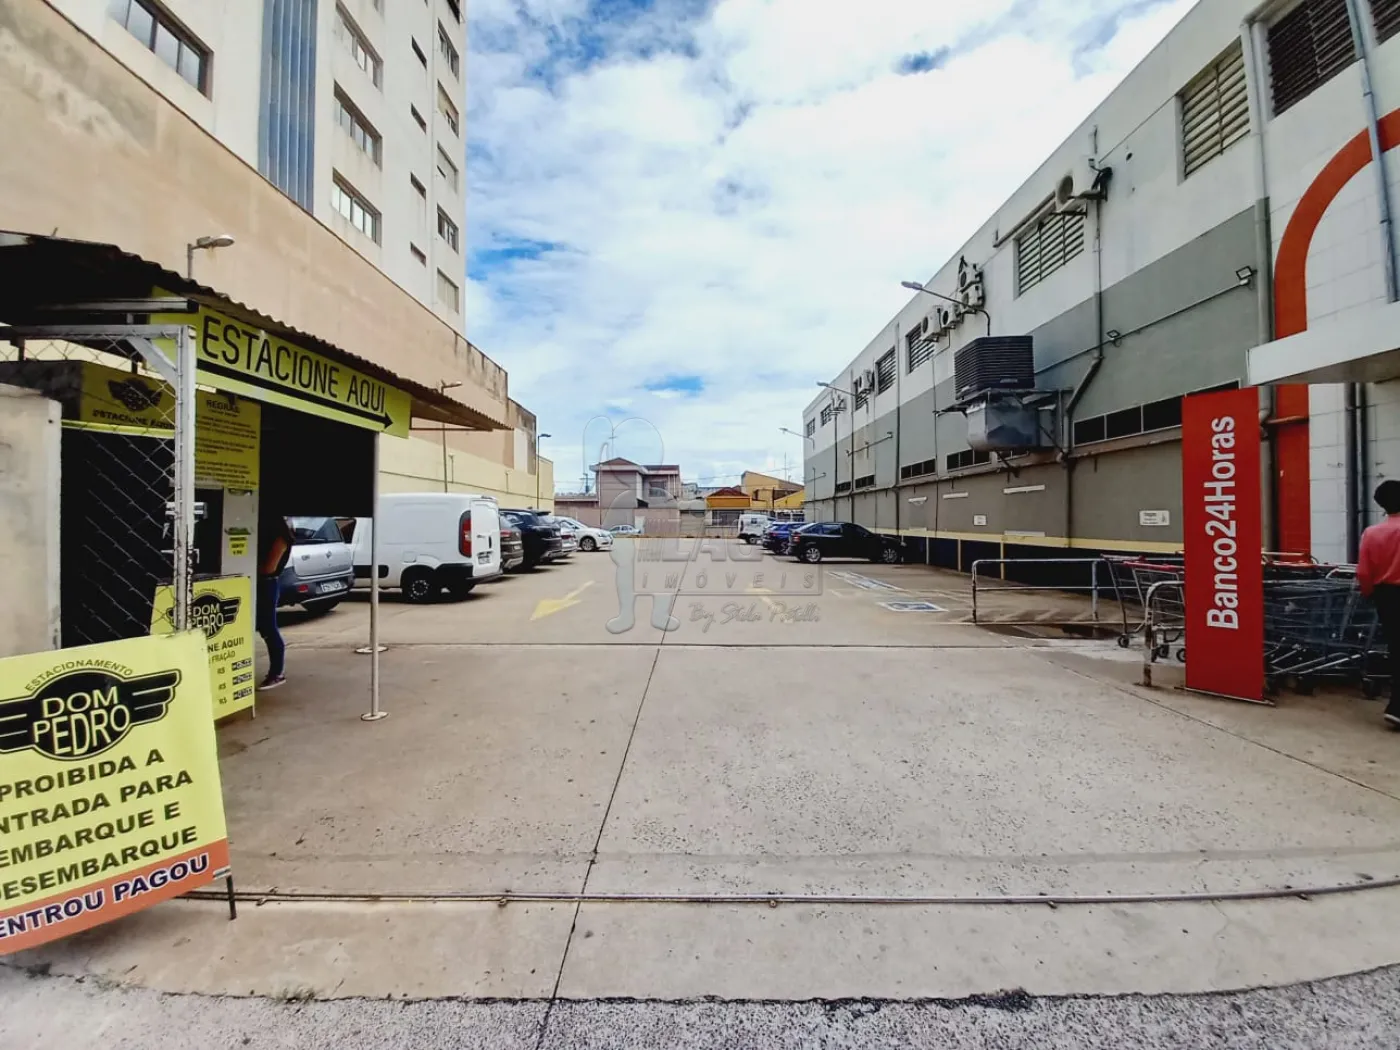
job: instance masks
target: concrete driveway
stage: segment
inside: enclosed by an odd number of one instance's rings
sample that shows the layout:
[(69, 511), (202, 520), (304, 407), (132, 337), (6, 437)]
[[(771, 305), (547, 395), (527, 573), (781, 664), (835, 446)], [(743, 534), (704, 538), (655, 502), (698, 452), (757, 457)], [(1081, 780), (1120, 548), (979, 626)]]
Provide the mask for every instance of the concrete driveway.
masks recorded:
[(1273, 710), (1136, 687), (1137, 658), (1114, 645), (972, 626), (965, 578), (912, 566), (825, 563), (809, 582), (806, 568), (730, 546), (722, 558), (664, 567), (677, 629), (653, 626), (649, 596), (636, 598), (635, 625), (622, 630), (615, 560), (598, 553), (482, 586), (466, 601), (413, 607), (387, 595), (381, 611), (384, 721), (361, 722), (368, 701), (367, 606), (358, 596), (328, 616), (290, 625), (289, 684), (261, 702), (258, 717), (220, 728), (225, 793), (238, 888), (251, 896), (232, 924), (215, 902), (175, 902), (17, 959), (52, 974), (95, 975), (162, 992), (302, 998), (500, 998), (545, 1003), (623, 998), (665, 1000), (949, 999), (1023, 988), (1030, 996), (1201, 993), (1314, 980), (1396, 963), (1400, 888), (1296, 896), (1297, 890), (1374, 885), (1400, 876), (1400, 739), (1378, 728), (1375, 704), (1341, 697), (1290, 698)]

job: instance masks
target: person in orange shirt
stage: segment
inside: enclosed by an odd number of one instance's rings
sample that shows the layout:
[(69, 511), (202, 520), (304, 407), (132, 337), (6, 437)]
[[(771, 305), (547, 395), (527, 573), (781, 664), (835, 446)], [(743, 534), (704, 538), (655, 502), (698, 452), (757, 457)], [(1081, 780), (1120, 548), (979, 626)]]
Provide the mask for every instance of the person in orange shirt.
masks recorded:
[(1365, 530), (1361, 539), (1356, 576), (1361, 593), (1370, 598), (1375, 605), (1388, 650), (1391, 685), (1391, 699), (1383, 717), (1394, 728), (1400, 728), (1400, 480), (1385, 480), (1375, 490), (1374, 499), (1387, 514), (1386, 520)]

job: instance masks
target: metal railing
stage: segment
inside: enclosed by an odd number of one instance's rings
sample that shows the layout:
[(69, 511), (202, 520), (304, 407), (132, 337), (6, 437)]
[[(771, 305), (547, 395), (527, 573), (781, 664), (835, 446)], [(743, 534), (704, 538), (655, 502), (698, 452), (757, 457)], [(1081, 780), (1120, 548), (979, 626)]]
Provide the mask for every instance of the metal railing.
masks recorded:
[[(1114, 575), (1103, 558), (1049, 558), (1045, 559), (977, 559), (971, 567), (972, 622), (1017, 626), (1045, 626), (1083, 624), (1102, 625), (1106, 605), (1114, 623), (1120, 623), (1123, 636), (1130, 635), (1127, 612)], [(1056, 609), (1048, 609), (1036, 615), (1017, 619), (988, 619), (981, 604), (989, 592), (998, 595), (1012, 594), (1057, 593), (1071, 599), (1076, 596), (1087, 597), (1088, 617), (1081, 612), (1058, 615)], [(1025, 577), (1050, 576), (1048, 582), (1026, 582)], [(989, 566), (997, 569), (995, 576), (988, 575)]]

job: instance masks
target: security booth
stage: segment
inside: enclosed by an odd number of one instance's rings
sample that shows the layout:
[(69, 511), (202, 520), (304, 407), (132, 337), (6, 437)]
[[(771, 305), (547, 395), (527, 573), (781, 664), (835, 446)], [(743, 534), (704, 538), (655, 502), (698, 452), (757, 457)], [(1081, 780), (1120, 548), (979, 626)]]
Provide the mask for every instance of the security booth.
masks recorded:
[[(0, 233), (0, 384), (29, 391), (57, 405), (58, 534), (46, 538), (58, 547), (44, 594), (16, 596), (50, 604), (59, 645), (66, 648), (197, 626), (208, 636), (220, 715), (245, 709), (253, 698), (252, 631), (259, 521), (271, 515), (372, 519), (377, 501), (379, 435), (408, 436), (411, 417), (474, 430), (501, 425), (477, 410), (305, 333), (161, 267), (109, 245)], [(371, 637), (372, 708), (377, 708), (378, 637)], [(371, 580), (371, 635), (377, 633), (378, 578)]]

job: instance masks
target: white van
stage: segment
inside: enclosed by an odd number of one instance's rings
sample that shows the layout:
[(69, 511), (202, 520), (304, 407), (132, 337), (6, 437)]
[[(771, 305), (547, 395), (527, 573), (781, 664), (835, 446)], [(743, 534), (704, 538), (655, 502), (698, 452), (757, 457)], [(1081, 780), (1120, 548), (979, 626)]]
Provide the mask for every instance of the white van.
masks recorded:
[[(399, 588), (408, 602), (429, 602), (445, 590), (454, 600), (464, 597), (480, 582), (501, 576), (500, 514), (494, 497), (455, 493), (394, 493), (380, 495), (379, 508), (382, 526), (379, 539), (380, 587)], [(357, 588), (369, 586), (373, 520), (360, 518), (354, 531), (354, 568)]]
[(738, 538), (748, 543), (753, 544), (760, 542), (765, 531), (771, 523), (770, 517), (766, 514), (746, 513), (740, 515), (739, 520)]

